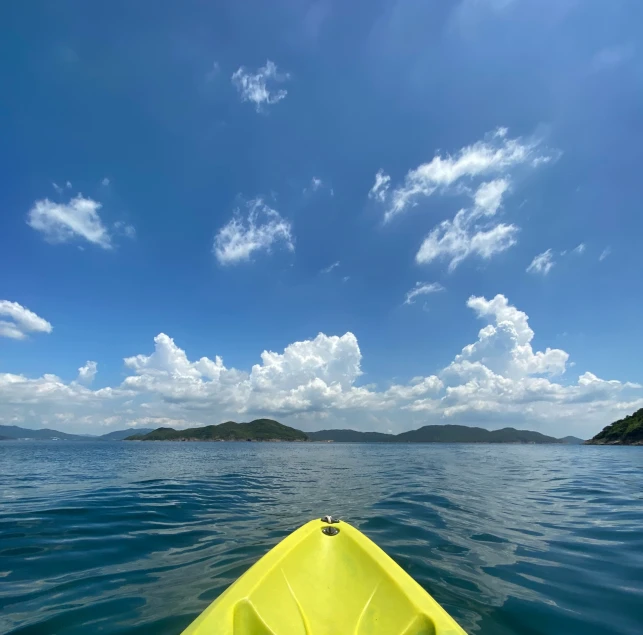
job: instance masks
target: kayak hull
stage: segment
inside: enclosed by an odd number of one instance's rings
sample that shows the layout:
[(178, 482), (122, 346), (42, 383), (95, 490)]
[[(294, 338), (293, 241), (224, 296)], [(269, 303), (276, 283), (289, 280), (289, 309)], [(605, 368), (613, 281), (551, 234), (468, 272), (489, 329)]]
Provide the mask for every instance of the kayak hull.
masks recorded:
[(184, 635), (467, 635), (432, 597), (376, 545), (357, 529), (343, 521), (330, 524), (322, 520), (313, 520), (293, 532), (262, 558), (222, 594), (184, 631)]

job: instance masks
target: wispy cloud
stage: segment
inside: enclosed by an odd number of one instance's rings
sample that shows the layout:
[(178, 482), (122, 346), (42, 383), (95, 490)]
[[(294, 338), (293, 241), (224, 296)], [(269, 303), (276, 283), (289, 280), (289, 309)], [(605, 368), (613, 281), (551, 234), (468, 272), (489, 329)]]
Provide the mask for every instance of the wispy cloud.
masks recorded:
[(328, 274), (340, 265), (340, 261), (336, 261), (327, 267), (322, 269), (321, 272), (323, 274)]
[(601, 253), (599, 257), (599, 261), (603, 261), (604, 260), (611, 254), (612, 250), (610, 246), (607, 246)]
[(549, 249), (544, 252), (535, 256), (531, 263), (526, 270), (527, 272), (537, 274), (547, 275), (555, 263), (552, 249)]
[(290, 250), (294, 250), (291, 224), (275, 210), (266, 205), (261, 198), (250, 200), (246, 205), (248, 211), (245, 219), (240, 209), (236, 209), (232, 219), (218, 231), (214, 239), (213, 252), (219, 263), (223, 265), (235, 264), (249, 260), (253, 253), (264, 251), (269, 252), (274, 245), (280, 243)]
[(464, 209), (457, 214), (453, 221), (444, 221), (425, 238), (416, 256), (416, 263), (421, 264), (426, 264), (442, 257), (450, 259), (448, 270), (453, 272), (459, 264), (469, 256), (476, 255), (486, 260), (499, 253), (505, 251), (516, 244), (519, 228), (512, 224), (498, 224), (485, 229), (478, 229), (471, 224), (471, 216)]
[(253, 103), (259, 113), (265, 105), (274, 104), (286, 98), (287, 92), (284, 88), (276, 90), (269, 87), (269, 83), (278, 82), (283, 82), (291, 78), (288, 73), (280, 72), (272, 61), (268, 60), (265, 66), (258, 69), (256, 73), (249, 72), (242, 66), (232, 75), (231, 80), (241, 97), (242, 101), (248, 101)]
[(303, 188), (303, 194), (305, 195), (311, 192), (316, 192), (324, 187), (324, 183), (322, 179), (313, 175), (309, 184), (309, 185)]
[(511, 186), (510, 174), (518, 166), (533, 169), (548, 162), (554, 155), (539, 149), (539, 141), (508, 137), (508, 128), (500, 127), (488, 134), (483, 139), (461, 149), (454, 155), (436, 154), (431, 161), (408, 171), (402, 183), (391, 189), (391, 177), (380, 168), (375, 177), (375, 182), (367, 196), (385, 205), (384, 222), (388, 222), (418, 204), (418, 200), (437, 194), (466, 194), (472, 197), (472, 205), (459, 210), (453, 218), (440, 223), (425, 237), (415, 257), (417, 263), (426, 264), (438, 259), (449, 259), (449, 271), (453, 271), (464, 259), (474, 255), (486, 260), (516, 244), (519, 228), (514, 224), (500, 223), (495, 219)]
[(376, 182), (369, 193), (370, 197), (388, 203), (384, 218), (388, 222), (411, 207), (415, 206), (419, 198), (431, 196), (437, 191), (444, 192), (462, 179), (469, 179), (495, 173), (504, 174), (517, 165), (533, 162), (541, 156), (536, 153), (538, 143), (525, 141), (519, 138), (512, 139), (507, 137), (508, 129), (500, 127), (483, 140), (463, 148), (455, 156), (437, 154), (430, 162), (422, 164), (407, 173), (403, 183), (389, 193), (390, 177), (381, 170), (376, 174)]
[(27, 222), (29, 226), (43, 234), (46, 241), (53, 243), (64, 243), (76, 238), (82, 238), (105, 249), (110, 249), (112, 245), (109, 231), (102, 221), (99, 212), (102, 205), (98, 202), (79, 194), (67, 203), (58, 203), (45, 199), (36, 201), (28, 213)]
[(573, 251), (574, 254), (581, 255), (585, 252), (586, 248), (586, 246), (584, 243), (580, 243)]
[(425, 264), (440, 258), (450, 259), (449, 269), (450, 273), (467, 257), (475, 255), (487, 260), (493, 256), (506, 250), (516, 244), (519, 228), (512, 224), (495, 224), (486, 220), (492, 218), (498, 211), (502, 203), (502, 199), (509, 186), (509, 180), (502, 178), (480, 184), (473, 195), (474, 207), (460, 210), (453, 219), (444, 221), (434, 228), (424, 240), (416, 256), (416, 263)]
[(72, 186), (71, 182), (67, 181), (64, 187), (62, 187), (55, 182), (52, 182), (52, 186), (54, 189), (58, 194), (62, 194), (64, 191), (66, 187), (66, 189), (70, 189), (73, 187)]
[(404, 303), (406, 305), (412, 305), (418, 296), (431, 294), (444, 291), (445, 287), (439, 283), (429, 283), (417, 282), (414, 288), (413, 288), (406, 293), (406, 297)]
[(0, 320), (0, 336), (15, 339), (25, 339), (30, 332), (51, 333), (53, 329), (52, 325), (47, 321), (25, 307), (16, 302), (12, 302), (7, 300), (0, 300), (0, 317), (9, 318)]
[(383, 203), (386, 199), (390, 185), (391, 177), (381, 169), (376, 173), (375, 182), (368, 194), (368, 197)]

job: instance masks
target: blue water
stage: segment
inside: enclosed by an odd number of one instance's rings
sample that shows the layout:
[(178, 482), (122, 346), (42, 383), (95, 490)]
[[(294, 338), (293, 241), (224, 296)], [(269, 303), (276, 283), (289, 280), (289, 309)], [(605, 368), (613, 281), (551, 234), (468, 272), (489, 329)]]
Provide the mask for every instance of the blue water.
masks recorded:
[(22, 442), (0, 442), (0, 634), (176, 634), (276, 542), (308, 519), (330, 513), (349, 520), (371, 537), (440, 602), (469, 633), (491, 634), (641, 635), (643, 631), (643, 448), (564, 446), (279, 444), (237, 443)]

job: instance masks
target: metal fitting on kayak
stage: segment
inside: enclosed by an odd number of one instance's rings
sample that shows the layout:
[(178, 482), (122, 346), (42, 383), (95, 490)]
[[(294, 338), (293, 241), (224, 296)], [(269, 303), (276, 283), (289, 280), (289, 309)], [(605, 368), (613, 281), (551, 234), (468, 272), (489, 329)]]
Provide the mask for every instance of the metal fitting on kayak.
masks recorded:
[(321, 522), (325, 522), (329, 524), (339, 523), (341, 521), (340, 520), (333, 517), (334, 516), (327, 515), (321, 518)]
[(335, 527), (329, 526), (327, 527), (323, 527), (322, 529), (322, 533), (329, 536), (334, 536), (338, 534), (339, 533), (339, 529)]

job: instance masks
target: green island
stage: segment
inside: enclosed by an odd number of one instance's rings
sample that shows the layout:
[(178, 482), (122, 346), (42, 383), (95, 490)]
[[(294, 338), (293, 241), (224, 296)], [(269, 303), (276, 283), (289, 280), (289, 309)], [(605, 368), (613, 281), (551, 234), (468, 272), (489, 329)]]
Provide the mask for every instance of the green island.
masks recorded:
[(288, 441), (341, 442), (448, 443), (488, 443), (557, 444), (582, 443), (581, 439), (570, 437), (559, 439), (532, 431), (509, 428), (492, 431), (480, 428), (457, 425), (430, 425), (396, 435), (376, 432), (362, 432), (351, 430), (328, 430), (306, 433), (270, 419), (259, 419), (248, 423), (238, 423), (230, 421), (221, 424), (177, 430), (170, 428), (159, 428), (145, 434), (136, 434), (126, 437), (125, 441)]
[(146, 434), (138, 434), (126, 437), (126, 441), (308, 441), (308, 436), (303, 432), (270, 419), (258, 419), (247, 423), (238, 423), (230, 421), (221, 424), (177, 430), (170, 428), (159, 428)]
[(601, 432), (585, 443), (589, 445), (643, 445), (643, 407), (634, 413), (605, 427)]
[(428, 425), (420, 428), (395, 435), (372, 432), (360, 432), (352, 430), (325, 430), (308, 434), (312, 441), (357, 442), (433, 443), (516, 443), (539, 444), (556, 444), (582, 442), (581, 440), (572, 441), (573, 437), (568, 437), (564, 440), (545, 435), (538, 432), (508, 428), (491, 431), (483, 428), (452, 424), (450, 425)]

